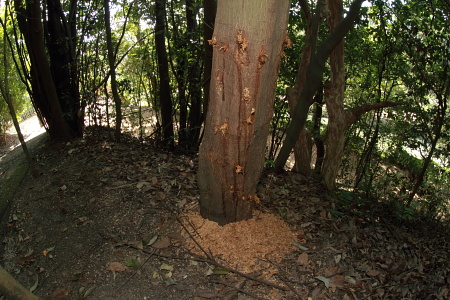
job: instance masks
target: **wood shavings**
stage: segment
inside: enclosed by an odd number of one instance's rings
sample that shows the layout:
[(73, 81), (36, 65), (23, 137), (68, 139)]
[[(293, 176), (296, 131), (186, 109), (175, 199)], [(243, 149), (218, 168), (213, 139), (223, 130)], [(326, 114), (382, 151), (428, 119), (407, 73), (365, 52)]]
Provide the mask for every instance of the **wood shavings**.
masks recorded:
[[(197, 213), (190, 213), (186, 216), (197, 230), (190, 232), (201, 245), (204, 249), (209, 249), (216, 258), (219, 257), (226, 261), (228, 265), (246, 272), (250, 272), (269, 267), (267, 261), (280, 262), (287, 254), (297, 249), (291, 243), (296, 240), (296, 235), (281, 218), (275, 215), (258, 212), (254, 212), (255, 216), (251, 219), (220, 226), (216, 223), (203, 218)], [(192, 240), (188, 240), (188, 246), (191, 251), (200, 255), (204, 255)]]

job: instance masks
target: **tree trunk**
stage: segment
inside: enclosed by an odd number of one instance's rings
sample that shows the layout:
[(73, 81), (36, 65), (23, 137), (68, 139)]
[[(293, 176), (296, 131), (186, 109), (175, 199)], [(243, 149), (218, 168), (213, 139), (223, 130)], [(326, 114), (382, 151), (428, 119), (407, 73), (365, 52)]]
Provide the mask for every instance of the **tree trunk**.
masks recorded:
[(155, 44), (158, 62), (159, 80), (159, 94), (161, 112), (162, 130), (165, 145), (174, 146), (174, 133), (172, 117), (172, 104), (169, 73), (168, 61), (165, 44), (165, 27), (166, 5), (166, 0), (155, 0)]
[(44, 34), (41, 19), (42, 19), (40, 1), (27, 0), (24, 4), (22, 0), (15, 0), (15, 8), (20, 31), (22, 32), (30, 58), (31, 63), (30, 72), (32, 89), (33, 93), (32, 97), (35, 104), (39, 111), (39, 114), (43, 116), (48, 126), (48, 131), (51, 138), (57, 140), (64, 140), (71, 139), (73, 135), (63, 117), (63, 113), (53, 79), (47, 54), (44, 41)]
[[(37, 177), (39, 175), (39, 171), (36, 168), (21, 131), (14, 106), (13, 101), (9, 92), (8, 64), (7, 56), (6, 52), (7, 42), (7, 34), (6, 27), (5, 23), (1, 23), (3, 24), (3, 59), (4, 77), (3, 79), (4, 85), (0, 79), (0, 92), (4, 99), (7, 104), (13, 123), (17, 133), (18, 138), (21, 144), (24, 154), (26, 158), (33, 177)], [(6, 13), (5, 11), (5, 22), (6, 20)], [(2, 128), (0, 126), (0, 133)], [(6, 128), (4, 128), (4, 129), (6, 133)]]
[[(294, 115), (294, 111), (299, 99), (298, 94), (299, 96), (305, 83), (306, 75), (312, 52), (317, 39), (318, 27), (318, 19), (315, 19), (314, 28), (313, 27), (312, 16), (308, 5), (306, 1), (300, 1), (301, 7), (305, 17), (306, 24), (306, 28), (305, 32), (306, 36), (306, 43), (303, 48), (299, 66), (296, 77), (294, 87), (290, 87), (286, 89), (286, 95), (292, 117)], [(306, 128), (303, 127), (300, 132), (297, 142), (295, 143), (294, 150), (295, 163), (293, 170), (307, 176), (309, 176), (311, 172), (312, 142), (312, 137)], [(320, 5), (318, 3), (318, 9), (320, 9)]]
[(307, 118), (308, 110), (313, 101), (314, 95), (322, 82), (322, 78), (326, 62), (331, 52), (341, 41), (349, 30), (353, 27), (353, 23), (359, 14), (360, 7), (364, 0), (354, 0), (347, 15), (335, 30), (331, 33), (329, 37), (325, 40), (317, 47), (317, 51), (312, 55), (307, 68), (305, 83), (298, 97), (298, 102), (292, 115), (292, 120), (286, 132), (286, 137), (282, 147), (275, 161), (275, 169), (279, 170), (283, 168), (297, 140), (299, 135), (305, 124)]
[(440, 139), (445, 122), (447, 113), (447, 96), (450, 90), (450, 84), (447, 80), (448, 83), (440, 89), (435, 90), (436, 96), (438, 100), (438, 112), (436, 118), (436, 123), (433, 127), (432, 134), (434, 135), (431, 140), (431, 148), (424, 161), (422, 168), (419, 173), (417, 179), (411, 192), (406, 206), (410, 206), (414, 198), (422, 184), (425, 178), (426, 173), (430, 164), (436, 149), (437, 144)]
[(204, 16), (203, 28), (204, 50), (203, 82), (203, 114), (202, 121), (204, 121), (207, 113), (210, 96), (211, 73), (212, 65), (213, 47), (207, 42), (212, 39), (215, 21), (216, 16), (217, 4), (217, 0), (203, 0)]
[(213, 47), (213, 62), (211, 83), (210, 102), (206, 118), (204, 139), (200, 147), (199, 159), (198, 183), (200, 191), (200, 206), (202, 216), (223, 225), (228, 223), (251, 218), (253, 206), (258, 200), (256, 196), (256, 186), (262, 171), (270, 120), (273, 112), (276, 82), (288, 18), (290, 0), (269, 0), (253, 1), (239, 0), (233, 1), (219, 0), (214, 33), (210, 42)]
[(196, 40), (193, 39), (196, 38), (195, 33), (197, 29), (197, 23), (196, 21), (197, 13), (194, 9), (194, 0), (186, 0), (186, 8), (187, 30), (191, 49), (190, 54), (191, 59), (188, 62), (188, 86), (190, 102), (190, 106), (188, 119), (189, 123), (188, 134), (189, 147), (195, 149), (197, 148), (200, 135), (200, 130), (203, 120), (201, 115), (202, 107), (201, 75), (201, 70), (199, 58), (200, 52), (195, 44)]
[(112, 37), (110, 19), (110, 15), (109, 0), (104, 0), (105, 18), (105, 23), (107, 43), (108, 53), (108, 60), (110, 69), (111, 91), (112, 91), (116, 114), (114, 135), (116, 142), (120, 142), (121, 134), (122, 113), (121, 106), (121, 101), (120, 97), (118, 93), (116, 77), (115, 62), (115, 56), (112, 43)]
[[(324, 97), (328, 113), (327, 137), (325, 141), (325, 154), (321, 172), (325, 185), (330, 190), (335, 190), (335, 182), (340, 166), (341, 160), (344, 150), (347, 125), (344, 110), (345, 69), (344, 62), (344, 39), (334, 48), (330, 55), (330, 63), (331, 81), (325, 84), (325, 90)], [(336, 29), (341, 22), (343, 11), (342, 0), (328, 0), (328, 9), (330, 13), (327, 19), (331, 33)]]
[[(75, 135), (81, 137), (83, 132), (84, 123), (83, 116), (83, 108), (81, 107), (78, 82), (77, 64), (75, 51), (76, 45), (76, 37), (75, 20), (71, 20), (71, 23), (67, 20), (63, 11), (59, 0), (47, 0), (48, 20), (46, 28), (48, 32), (48, 44), (47, 44), (50, 60), (50, 65), (56, 90), (65, 121)], [(76, 0), (71, 0), (72, 11), (76, 11)], [(76, 14), (72, 12), (70, 15)]]

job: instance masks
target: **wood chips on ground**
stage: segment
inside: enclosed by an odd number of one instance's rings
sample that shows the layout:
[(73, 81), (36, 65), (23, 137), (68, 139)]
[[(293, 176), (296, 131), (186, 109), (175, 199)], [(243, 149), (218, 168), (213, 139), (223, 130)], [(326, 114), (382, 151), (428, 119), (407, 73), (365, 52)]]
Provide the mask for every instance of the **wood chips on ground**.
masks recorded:
[[(223, 259), (227, 265), (245, 272), (252, 272), (269, 266), (273, 263), (279, 263), (287, 254), (296, 250), (292, 243), (297, 240), (296, 235), (281, 218), (273, 214), (263, 213), (258, 211), (254, 213), (254, 217), (251, 219), (228, 224), (224, 226), (220, 226), (215, 222), (205, 219), (196, 212), (189, 213), (186, 217), (188, 218), (191, 225), (191, 233), (196, 240), (202, 247), (206, 251), (211, 251), (214, 257)], [(188, 244), (191, 251), (197, 254), (205, 256), (192, 239), (188, 239)]]

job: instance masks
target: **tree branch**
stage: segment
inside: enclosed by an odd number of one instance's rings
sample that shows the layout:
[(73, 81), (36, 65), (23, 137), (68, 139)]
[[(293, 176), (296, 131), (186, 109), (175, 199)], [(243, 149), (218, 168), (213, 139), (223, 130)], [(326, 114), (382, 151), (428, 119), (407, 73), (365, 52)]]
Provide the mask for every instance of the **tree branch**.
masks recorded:
[(364, 104), (346, 111), (351, 114), (350, 115), (350, 123), (352, 123), (363, 114), (372, 110), (388, 107), (393, 107), (405, 104), (402, 102), (383, 101), (383, 102), (368, 104)]

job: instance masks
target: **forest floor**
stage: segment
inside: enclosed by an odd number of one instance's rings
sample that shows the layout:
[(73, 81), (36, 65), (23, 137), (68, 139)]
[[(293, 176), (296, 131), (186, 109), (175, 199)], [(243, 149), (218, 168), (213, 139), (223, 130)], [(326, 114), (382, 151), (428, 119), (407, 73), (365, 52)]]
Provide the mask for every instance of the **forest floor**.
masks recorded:
[[(279, 174), (264, 173), (258, 188), (259, 204), (255, 220), (244, 222), (244, 229), (251, 222), (257, 226), (240, 233), (238, 224), (231, 226), (231, 230), (215, 227), (198, 217), (198, 190), (196, 186), (197, 156), (171, 152), (126, 136), (120, 144), (112, 142), (112, 132), (101, 128), (88, 128), (85, 138), (66, 144), (47, 144), (35, 157), (42, 175), (36, 179), (27, 174), (16, 194), (2, 238), (4, 251), (0, 262), (13, 276), (42, 299), (335, 299), (448, 299), (450, 295), (450, 241), (448, 233), (435, 224), (418, 223), (404, 224), (394, 219), (389, 211), (374, 203), (363, 206), (351, 205), (344, 210), (340, 209), (338, 197), (328, 195), (319, 183), (290, 172)], [(270, 215), (271, 229), (260, 221)], [(249, 262), (247, 254), (257, 249), (254, 260)], [(289, 239), (289, 244), (279, 248), (264, 248), (279, 245)], [(201, 230), (209, 226), (213, 229), (208, 234)], [(246, 245), (247, 239), (257, 243), (250, 246)], [(195, 241), (205, 250), (195, 248)], [(270, 234), (281, 230), (277, 237)]]

